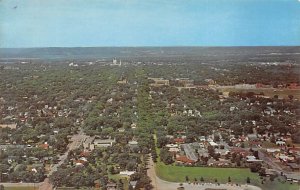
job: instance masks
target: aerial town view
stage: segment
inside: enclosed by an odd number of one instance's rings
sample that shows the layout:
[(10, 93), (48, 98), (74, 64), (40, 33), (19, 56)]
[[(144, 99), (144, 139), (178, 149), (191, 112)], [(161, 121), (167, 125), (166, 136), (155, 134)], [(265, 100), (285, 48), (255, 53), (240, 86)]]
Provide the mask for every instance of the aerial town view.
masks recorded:
[(170, 1), (104, 0), (87, 2), (82, 0), (67, 1), (63, 0), (44, 1), (34, 0), (1, 0), (0, 5), (0, 190), (238, 190), (300, 190), (300, 3), (296, 0), (275, 0), (271, 3), (265, 0), (212, 0)]

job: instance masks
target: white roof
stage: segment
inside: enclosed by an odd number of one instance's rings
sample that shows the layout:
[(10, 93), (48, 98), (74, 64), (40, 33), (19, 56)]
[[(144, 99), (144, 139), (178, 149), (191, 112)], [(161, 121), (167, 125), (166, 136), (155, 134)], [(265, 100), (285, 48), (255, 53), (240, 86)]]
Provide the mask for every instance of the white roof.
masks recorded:
[(212, 141), (211, 141), (208, 143), (212, 146), (218, 146), (218, 144)]
[(166, 147), (169, 148), (175, 148), (179, 146), (176, 144), (167, 144)]
[(129, 176), (135, 173), (135, 171), (122, 171), (121, 170), (120, 175), (128, 175)]
[(267, 152), (272, 153), (276, 152), (280, 152), (280, 149), (274, 148), (269, 148), (268, 147)]
[(179, 148), (170, 148), (169, 151), (172, 152), (179, 152), (180, 151)]

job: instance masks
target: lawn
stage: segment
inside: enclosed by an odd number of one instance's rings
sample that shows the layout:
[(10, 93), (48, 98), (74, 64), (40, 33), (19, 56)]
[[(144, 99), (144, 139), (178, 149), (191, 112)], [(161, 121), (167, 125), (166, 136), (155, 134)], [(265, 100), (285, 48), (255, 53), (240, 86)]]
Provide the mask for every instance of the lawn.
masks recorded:
[(214, 182), (216, 178), (219, 182), (223, 183), (227, 183), (228, 181), (228, 177), (230, 177), (232, 182), (235, 183), (246, 183), (246, 178), (250, 176), (251, 183), (257, 184), (261, 183), (258, 175), (254, 173), (251, 173), (249, 169), (227, 168), (200, 167), (189, 167), (169, 165), (166, 165), (162, 163), (158, 163), (157, 165), (156, 163), (156, 173), (158, 177), (167, 181), (178, 182), (184, 182), (186, 178), (187, 175), (191, 181), (195, 178), (199, 181), (200, 178), (203, 177), (205, 182)]
[(264, 190), (270, 190), (268, 189), (277, 190), (299, 190), (300, 185), (296, 184), (291, 184), (288, 182), (283, 183), (276, 180), (273, 182), (268, 182), (264, 184), (261, 184), (261, 180), (257, 173), (251, 173), (249, 169), (227, 168), (198, 167), (189, 167), (169, 165), (165, 165), (164, 163), (158, 162), (155, 167), (157, 176), (162, 179), (167, 181), (176, 182), (185, 182), (186, 176), (188, 176), (190, 181), (193, 181), (195, 177), (199, 181), (202, 176), (205, 182), (214, 182), (216, 178), (220, 183), (228, 183), (228, 177), (230, 176), (232, 183), (236, 183), (245, 184), (247, 179), (245, 178), (250, 177), (251, 184), (260, 187)]
[[(230, 176), (232, 183), (236, 183), (245, 184), (246, 182), (246, 178), (249, 177), (252, 185), (258, 186), (265, 190), (270, 190), (268, 189), (277, 190), (298, 190), (300, 189), (298, 184), (283, 183), (278, 181), (270, 182), (264, 183), (266, 184), (261, 184), (260, 176), (256, 173), (252, 173), (248, 168), (225, 168), (203, 167), (190, 167), (170, 165), (166, 165), (160, 161), (159, 155), (160, 149), (156, 147), (156, 149), (158, 156), (157, 162), (155, 166), (156, 175), (160, 178), (167, 181), (176, 182), (185, 182), (187, 175), (192, 182), (195, 178), (199, 181), (202, 176), (205, 182), (214, 182), (216, 178), (220, 183), (228, 183), (228, 177)], [(155, 143), (157, 139), (155, 135), (154, 135)]]
[[(254, 173), (250, 172), (249, 168), (224, 168), (202, 167), (190, 167), (170, 165), (166, 165), (160, 161), (159, 155), (160, 149), (156, 147), (158, 157), (157, 162), (155, 165), (156, 175), (160, 178), (167, 181), (176, 182), (185, 182), (187, 175), (192, 182), (195, 178), (199, 181), (202, 176), (205, 182), (214, 182), (216, 178), (220, 183), (227, 183), (230, 176), (231, 182), (236, 183), (245, 183), (248, 176), (252, 184), (260, 184), (260, 180), (258, 175)], [(156, 144), (157, 139), (156, 135), (154, 135), (155, 142)]]

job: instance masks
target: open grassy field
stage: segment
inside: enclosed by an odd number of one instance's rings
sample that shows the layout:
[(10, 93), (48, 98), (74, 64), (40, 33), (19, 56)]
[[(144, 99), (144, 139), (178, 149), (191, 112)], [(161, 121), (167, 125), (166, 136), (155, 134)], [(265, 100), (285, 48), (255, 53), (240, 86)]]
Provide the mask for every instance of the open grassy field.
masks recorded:
[[(248, 176), (250, 179), (252, 184), (260, 184), (260, 180), (258, 175), (254, 173), (250, 172), (249, 168), (241, 168), (243, 169), (235, 168), (224, 168), (202, 167), (187, 167), (183, 166), (167, 165), (161, 162), (159, 157), (160, 153), (160, 149), (156, 146), (156, 150), (158, 157), (157, 162), (155, 166), (156, 175), (160, 178), (167, 181), (176, 182), (184, 182), (187, 175), (191, 181), (195, 178), (199, 181), (202, 176), (206, 182), (214, 182), (216, 178), (220, 183), (228, 183), (228, 177), (230, 177), (232, 182), (239, 183), (245, 183)], [(157, 143), (157, 138), (155, 134), (154, 137), (155, 143)]]
[(256, 184), (260, 183), (260, 180), (258, 175), (254, 173), (251, 173), (249, 169), (227, 168), (223, 168), (201, 167), (188, 167), (180, 166), (166, 165), (162, 163), (158, 163), (156, 166), (156, 173), (158, 177), (167, 181), (178, 182), (183, 182), (185, 181), (185, 177), (188, 176), (191, 181), (195, 178), (199, 181), (202, 176), (206, 182), (214, 182), (216, 178), (220, 183), (227, 183), (228, 181), (228, 177), (230, 177), (232, 182), (235, 183), (246, 183), (246, 178), (250, 176), (251, 182), (252, 182)]
[(300, 190), (300, 185), (295, 183), (291, 184), (290, 182), (280, 182), (276, 180), (273, 182), (268, 181), (267, 183), (261, 185), (261, 179), (257, 173), (252, 173), (249, 169), (229, 168), (224, 168), (202, 167), (189, 167), (169, 165), (165, 165), (164, 163), (158, 162), (155, 167), (157, 176), (162, 179), (167, 181), (176, 182), (184, 182), (187, 175), (192, 182), (195, 178), (199, 181), (202, 176), (205, 182), (214, 182), (216, 178), (220, 183), (228, 183), (228, 177), (230, 176), (232, 183), (246, 184), (246, 178), (249, 177), (252, 185), (258, 186), (265, 190)]
[[(248, 176), (252, 184), (260, 184), (261, 182), (258, 175), (254, 173), (250, 172), (249, 168), (224, 168), (202, 167), (187, 167), (183, 166), (167, 165), (161, 162), (159, 157), (160, 153), (160, 149), (156, 147), (158, 157), (157, 162), (155, 166), (156, 174), (158, 177), (164, 180), (174, 182), (184, 182), (187, 175), (192, 182), (195, 178), (199, 181), (202, 176), (206, 182), (214, 182), (216, 178), (220, 183), (228, 183), (228, 177), (230, 177), (233, 183), (245, 183)], [(157, 140), (156, 134), (154, 135), (155, 143)]]
[[(156, 147), (158, 157), (157, 162), (155, 166), (156, 175), (160, 178), (167, 181), (176, 182), (185, 182), (187, 175), (192, 182), (195, 178), (199, 181), (202, 176), (205, 182), (215, 182), (215, 179), (217, 179), (219, 183), (228, 183), (228, 177), (230, 176), (232, 183), (236, 183), (245, 184), (248, 176), (250, 179), (250, 184), (261, 187), (264, 190), (300, 190), (299, 184), (291, 184), (288, 182), (283, 183), (278, 181), (270, 182), (269, 180), (266, 184), (261, 184), (260, 176), (256, 173), (252, 173), (249, 168), (225, 168), (203, 167), (187, 167), (183, 166), (167, 165), (161, 162), (159, 157), (160, 149)], [(154, 135), (155, 143), (157, 140), (156, 134)]]

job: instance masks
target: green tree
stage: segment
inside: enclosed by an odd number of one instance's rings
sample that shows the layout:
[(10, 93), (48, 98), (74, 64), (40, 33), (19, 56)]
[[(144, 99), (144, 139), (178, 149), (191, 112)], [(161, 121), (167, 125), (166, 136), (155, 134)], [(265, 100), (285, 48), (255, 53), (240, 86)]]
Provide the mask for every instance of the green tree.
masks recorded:
[(247, 177), (246, 181), (249, 185), (250, 181), (250, 177)]
[(172, 164), (174, 162), (172, 154), (167, 150), (165, 149), (161, 149), (160, 153), (160, 157), (161, 161), (165, 163), (166, 164)]

